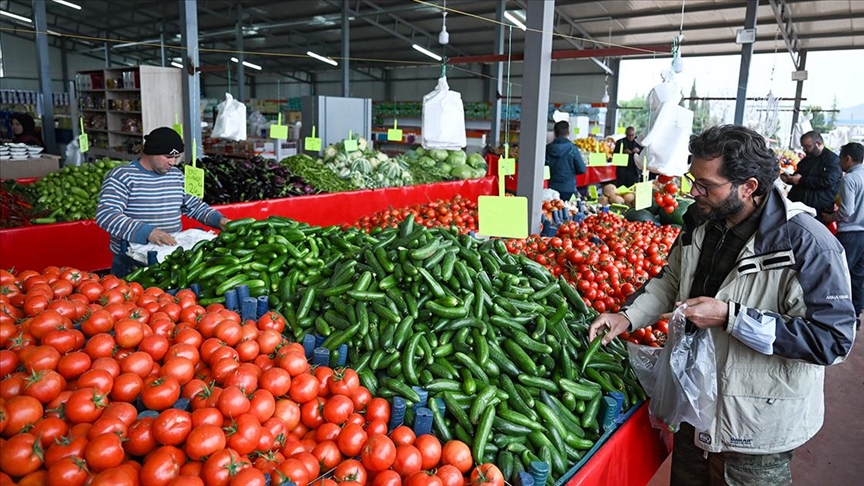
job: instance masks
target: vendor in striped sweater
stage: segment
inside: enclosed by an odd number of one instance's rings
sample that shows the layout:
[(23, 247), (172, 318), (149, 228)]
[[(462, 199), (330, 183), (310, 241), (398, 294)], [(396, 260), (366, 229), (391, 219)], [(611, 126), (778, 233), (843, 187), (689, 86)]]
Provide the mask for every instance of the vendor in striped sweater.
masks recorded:
[(211, 227), (223, 229), (229, 220), (198, 198), (186, 193), (184, 187), (184, 174), (176, 167), (184, 150), (184, 145), (180, 136), (172, 128), (162, 127), (154, 130), (146, 136), (142, 156), (138, 159), (113, 169), (106, 177), (102, 186), (96, 214), (96, 224), (110, 234), (110, 248), (114, 256), (111, 273), (121, 278), (132, 271), (127, 259), (120, 255), (122, 241), (145, 244), (149, 242), (158, 245), (177, 245), (171, 234), (182, 230), (181, 215), (185, 215)]

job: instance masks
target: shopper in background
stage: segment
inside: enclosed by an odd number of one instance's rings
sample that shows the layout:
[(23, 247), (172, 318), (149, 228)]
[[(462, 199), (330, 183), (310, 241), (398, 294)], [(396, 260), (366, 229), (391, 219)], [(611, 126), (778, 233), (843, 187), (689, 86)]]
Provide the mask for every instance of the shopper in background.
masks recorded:
[(35, 121), (31, 116), (25, 113), (18, 113), (11, 116), (11, 125), (14, 137), (12, 143), (23, 143), (29, 145), (34, 145), (44, 147), (44, 144), (40, 136), (35, 129)]
[(642, 152), (643, 146), (636, 141), (635, 128), (631, 126), (626, 128), (625, 137), (618, 140), (615, 145), (614, 150), (614, 154), (628, 154), (628, 162), (627, 166), (616, 166), (616, 178), (615, 185), (619, 187), (622, 186), (629, 187), (641, 181), (641, 169), (637, 167), (633, 156)]
[(565, 121), (559, 121), (554, 126), (554, 140), (546, 146), (546, 163), (550, 168), (549, 188), (559, 192), (561, 200), (570, 200), (576, 190), (576, 183), (575, 178), (577, 174), (584, 174), (587, 169), (578, 149), (572, 141), (568, 138), (570, 131), (569, 123)]
[(806, 155), (797, 165), (797, 171), (793, 175), (781, 174), (781, 180), (793, 186), (788, 193), (788, 197), (791, 201), (803, 203), (816, 210), (818, 214), (825, 212), (834, 212), (834, 201), (838, 191), (839, 182), (842, 175), (838, 156), (833, 152), (825, 147), (821, 135), (815, 131), (811, 131), (804, 134), (800, 141)]
[(822, 426), (824, 410), (824, 367), (845, 361), (855, 338), (853, 303), (850, 298), (850, 279), (841, 245), (805, 206), (788, 201), (773, 183), (780, 171), (775, 156), (759, 133), (744, 127), (728, 125), (710, 128), (690, 141), (693, 204), (685, 213), (683, 230), (669, 252), (668, 265), (628, 299), (621, 313), (600, 315), (589, 327), (590, 339), (605, 331), (604, 344), (631, 326), (630, 331), (648, 326), (683, 302), (687, 304), (688, 329), (709, 329), (715, 344), (718, 389), (716, 411), (708, 428), (697, 430), (683, 422), (674, 439), (671, 485), (759, 484), (790, 485), (792, 451), (813, 437)]
[(152, 131), (145, 139), (142, 156), (138, 159), (113, 169), (106, 177), (103, 183), (96, 212), (96, 223), (111, 235), (110, 248), (114, 256), (111, 272), (121, 278), (132, 271), (125, 255), (120, 254), (123, 241), (143, 244), (176, 245), (176, 241), (170, 234), (181, 230), (181, 215), (185, 215), (211, 227), (223, 229), (229, 220), (196, 197), (186, 193), (184, 187), (184, 174), (176, 167), (184, 150), (184, 145), (180, 136), (172, 128), (162, 127)]
[(839, 211), (821, 214), (821, 219), (826, 225), (836, 221), (838, 225), (836, 237), (845, 249), (852, 285), (852, 298), (858, 319), (857, 324), (858, 330), (864, 317), (864, 145), (852, 142), (843, 146), (839, 154), (840, 166), (847, 175), (840, 181), (839, 200)]

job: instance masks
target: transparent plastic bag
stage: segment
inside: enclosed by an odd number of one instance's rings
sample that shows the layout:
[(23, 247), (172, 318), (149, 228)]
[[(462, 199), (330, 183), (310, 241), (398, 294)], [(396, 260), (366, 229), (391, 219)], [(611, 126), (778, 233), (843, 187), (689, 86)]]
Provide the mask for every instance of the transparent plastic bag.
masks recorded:
[(232, 95), (226, 93), (225, 100), (218, 105), (218, 114), (211, 134), (211, 138), (220, 138), (229, 140), (240, 141), (246, 140), (247, 130), (247, 126), (246, 107), (244, 103), (234, 99)]
[(669, 323), (669, 333), (665, 347), (657, 348), (627, 343), (631, 364), (640, 382), (650, 398), (649, 413), (652, 424), (655, 428), (677, 432), (681, 422), (691, 423), (697, 430), (708, 428), (716, 408), (717, 379), (714, 342), (709, 329), (699, 329), (692, 333), (685, 333), (686, 319), (683, 314), (686, 303), (674, 311)]

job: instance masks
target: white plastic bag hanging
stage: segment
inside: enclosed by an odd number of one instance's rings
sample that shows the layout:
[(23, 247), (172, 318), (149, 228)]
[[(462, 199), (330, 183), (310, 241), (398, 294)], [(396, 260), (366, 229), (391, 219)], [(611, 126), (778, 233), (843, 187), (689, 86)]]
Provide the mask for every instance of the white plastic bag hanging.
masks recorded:
[(446, 78), (442, 76), (438, 81), (437, 88), (423, 97), (422, 128), (422, 146), (426, 149), (459, 150), (467, 145), (465, 126), (464, 108), (460, 93), (450, 90)]
[(717, 379), (714, 343), (710, 329), (699, 329), (692, 333), (686, 333), (686, 319), (683, 314), (686, 304), (677, 308), (670, 319), (667, 343), (662, 349), (627, 342), (631, 364), (637, 377), (650, 398), (649, 414), (652, 425), (658, 429), (676, 432), (683, 421), (689, 423), (698, 430), (707, 428), (716, 409)]
[(212, 138), (219, 138), (237, 141), (241, 141), (246, 140), (247, 128), (246, 108), (245, 104), (239, 101), (235, 100), (231, 94), (226, 93), (226, 99), (217, 106), (218, 114), (211, 135)]

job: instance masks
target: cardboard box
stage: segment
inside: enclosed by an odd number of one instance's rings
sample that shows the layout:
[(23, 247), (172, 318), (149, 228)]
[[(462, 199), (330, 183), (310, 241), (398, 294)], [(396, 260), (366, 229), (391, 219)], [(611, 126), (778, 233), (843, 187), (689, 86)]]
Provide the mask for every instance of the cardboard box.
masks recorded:
[(0, 179), (16, 179), (36, 177), (43, 177), (48, 174), (59, 170), (59, 156), (47, 155), (42, 154), (39, 158), (15, 160), (0, 160)]

